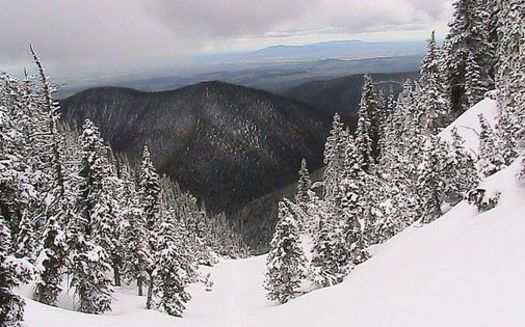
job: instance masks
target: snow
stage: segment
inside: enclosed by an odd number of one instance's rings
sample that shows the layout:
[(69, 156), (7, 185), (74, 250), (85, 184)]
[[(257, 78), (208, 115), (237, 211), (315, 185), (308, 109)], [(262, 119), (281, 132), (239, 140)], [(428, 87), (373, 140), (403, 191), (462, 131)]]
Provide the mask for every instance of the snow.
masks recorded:
[(310, 293), (283, 305), (277, 305), (267, 302), (262, 284), (265, 270), (265, 256), (260, 256), (242, 260), (225, 260), (213, 268), (207, 268), (215, 287), (207, 293), (202, 285), (193, 285), (190, 290), (193, 298), (181, 320), (158, 312), (144, 310), (144, 299), (133, 295), (132, 290), (118, 290), (115, 294), (114, 311), (106, 315), (96, 316), (50, 307), (28, 300), (25, 327), (106, 326), (141, 326), (153, 321), (156, 327), (169, 326), (199, 327), (204, 326), (248, 326), (252, 327), (309, 326), (401, 326), (405, 327), (460, 326), (525, 326), (523, 307), (525, 300), (525, 258), (522, 251), (525, 246), (525, 186), (515, 181), (521, 158), (517, 163), (489, 178), (481, 187), (502, 193), (499, 205), (495, 209), (479, 214), (474, 207), (462, 202), (441, 218), (426, 226), (409, 228), (384, 244), (374, 247), (374, 256), (354, 270), (342, 284)]
[(444, 140), (451, 142), (452, 138), (451, 132), (454, 127), (458, 128), (458, 133), (465, 141), (465, 147), (478, 154), (479, 138), (478, 136), (481, 129), (478, 116), (479, 114), (483, 114), (483, 115), (494, 129), (496, 121), (496, 118), (498, 114), (498, 110), (497, 101), (487, 98), (465, 112), (450, 125), (438, 134)]
[[(112, 312), (100, 316), (88, 315), (65, 309), (46, 306), (27, 299), (24, 327), (102, 327), (167, 326), (200, 327), (208, 326), (221, 327), (359, 326), (386, 327), (500, 326), (511, 327), (525, 326), (525, 257), (522, 252), (525, 247), (525, 185), (517, 181), (516, 176), (521, 166), (521, 158), (514, 164), (489, 178), (480, 185), (489, 192), (502, 192), (497, 208), (479, 214), (474, 207), (463, 201), (431, 224), (407, 229), (382, 245), (374, 246), (372, 259), (358, 266), (340, 285), (315, 291), (282, 305), (270, 304), (265, 298), (265, 291), (262, 286), (265, 272), (265, 255), (241, 260), (223, 260), (213, 268), (203, 268), (203, 274), (211, 273), (212, 291), (207, 293), (203, 284), (192, 285), (189, 290), (192, 296), (182, 319), (144, 308), (145, 298), (134, 295), (134, 290), (129, 288), (116, 289)], [(477, 150), (477, 136), (470, 128), (478, 129), (477, 115), (482, 111), (489, 122), (494, 122), (497, 112), (495, 101), (485, 100), (463, 115), (454, 123), (473, 151)], [(61, 299), (64, 307), (72, 307), (71, 299), (63, 295)], [(450, 134), (450, 127), (440, 133), (445, 140)], [(22, 289), (22, 293), (28, 295), (31, 291)]]

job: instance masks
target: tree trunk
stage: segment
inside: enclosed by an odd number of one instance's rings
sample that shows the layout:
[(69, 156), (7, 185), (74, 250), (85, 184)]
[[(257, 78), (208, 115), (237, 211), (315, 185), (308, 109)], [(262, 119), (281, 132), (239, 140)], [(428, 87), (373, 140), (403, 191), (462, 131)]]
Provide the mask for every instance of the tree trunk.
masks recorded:
[(148, 284), (147, 295), (147, 301), (146, 303), (147, 309), (152, 309), (153, 305), (152, 301), (153, 285), (153, 277), (150, 273)]
[(138, 294), (139, 296), (143, 296), (143, 283), (142, 278), (140, 278), (137, 280)]
[(114, 282), (115, 286), (121, 286), (121, 281), (119, 268), (116, 264), (113, 269), (114, 275)]

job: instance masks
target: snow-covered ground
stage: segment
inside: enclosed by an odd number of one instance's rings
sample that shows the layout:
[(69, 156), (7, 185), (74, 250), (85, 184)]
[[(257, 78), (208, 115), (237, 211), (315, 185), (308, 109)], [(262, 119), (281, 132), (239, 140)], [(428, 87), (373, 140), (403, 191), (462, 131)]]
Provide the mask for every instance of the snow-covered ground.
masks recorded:
[[(193, 285), (190, 290), (193, 297), (182, 319), (170, 317), (161, 313), (144, 309), (144, 298), (136, 297), (130, 289), (117, 290), (112, 313), (101, 316), (86, 315), (66, 309), (50, 307), (28, 300), (24, 325), (28, 327), (148, 326), (219, 327), (275, 327), (308, 326), (434, 327), (455, 326), (468, 327), (494, 326), (517, 327), (525, 326), (525, 208), (525, 185), (517, 182), (516, 175), (521, 167), (521, 158), (514, 165), (488, 178), (481, 186), (487, 190), (502, 192), (499, 204), (495, 209), (480, 214), (465, 202), (459, 204), (433, 223), (420, 227), (409, 228), (384, 244), (375, 247), (373, 257), (355, 269), (342, 284), (310, 293), (283, 305), (277, 305), (267, 302), (262, 284), (265, 270), (265, 256), (260, 256), (242, 260), (225, 260), (215, 267), (206, 269), (212, 273), (213, 291), (207, 293), (202, 285)], [(494, 101), (484, 100), (462, 116), (454, 123), (473, 151), (477, 150), (477, 114), (482, 111), (487, 119), (493, 122), (497, 111)], [(65, 307), (71, 307), (71, 298), (65, 294), (61, 300)], [(446, 139), (450, 128), (440, 134)], [(21, 292), (29, 295), (29, 289)]]
[(483, 114), (484, 118), (490, 123), (493, 128), (495, 127), (496, 117), (498, 113), (498, 107), (496, 101), (487, 98), (465, 112), (439, 134), (442, 139), (447, 140), (451, 140), (451, 132), (454, 127), (456, 127), (460, 136), (464, 139), (466, 148), (469, 149), (475, 153), (478, 153), (479, 141), (479, 134), (481, 130), (478, 115)]
[(161, 313), (144, 310), (144, 299), (128, 294), (117, 293), (113, 313), (102, 316), (87, 315), (72, 311), (45, 306), (28, 300), (25, 326), (33, 327), (142, 326), (152, 324), (157, 327), (166, 326), (231, 326), (264, 327), (297, 326), (401, 326), (405, 327), (458, 326), (525, 326), (525, 254), (525, 186), (518, 183), (515, 177), (519, 167), (518, 163), (489, 178), (483, 187), (503, 191), (499, 207), (479, 215), (474, 208), (463, 202), (435, 222), (420, 228), (410, 228), (384, 244), (375, 248), (374, 256), (370, 260), (356, 268), (342, 284), (310, 293), (284, 305), (273, 305), (265, 300), (262, 285), (265, 263), (264, 256), (241, 260), (226, 260), (210, 270), (215, 284), (212, 292), (206, 292), (200, 284), (191, 289), (193, 296), (183, 319), (172, 318)]

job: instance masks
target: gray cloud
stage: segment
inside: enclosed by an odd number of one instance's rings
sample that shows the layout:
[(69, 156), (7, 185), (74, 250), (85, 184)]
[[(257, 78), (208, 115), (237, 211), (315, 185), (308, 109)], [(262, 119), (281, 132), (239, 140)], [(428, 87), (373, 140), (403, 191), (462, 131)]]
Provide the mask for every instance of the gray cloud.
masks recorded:
[(49, 65), (65, 70), (78, 65), (92, 65), (125, 66), (179, 56), (213, 48), (218, 44), (224, 46), (244, 38), (258, 39), (262, 42), (268, 38), (286, 43), (286, 37), (312, 34), (384, 32), (422, 29), (442, 25), (451, 16), (447, 0), (276, 0), (86, 0), (0, 0), (0, 62), (8, 67), (28, 62), (27, 46), (30, 42), (34, 44), (43, 58)]

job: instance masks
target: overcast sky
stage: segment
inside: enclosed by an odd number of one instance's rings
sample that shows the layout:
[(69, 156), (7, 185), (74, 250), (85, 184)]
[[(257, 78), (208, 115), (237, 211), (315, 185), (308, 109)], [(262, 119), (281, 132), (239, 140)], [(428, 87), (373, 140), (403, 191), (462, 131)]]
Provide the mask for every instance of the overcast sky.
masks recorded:
[(47, 65), (62, 73), (80, 67), (100, 66), (123, 70), (127, 65), (136, 67), (169, 59), (175, 60), (184, 56), (199, 53), (253, 49), (279, 44), (300, 44), (330, 40), (353, 39), (370, 40), (425, 39), (432, 29), (436, 29), (439, 36), (443, 36), (451, 16), (449, 0), (0, 0), (0, 70), (11, 70), (20, 68), (28, 62), (28, 44), (32, 43)]

